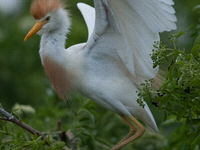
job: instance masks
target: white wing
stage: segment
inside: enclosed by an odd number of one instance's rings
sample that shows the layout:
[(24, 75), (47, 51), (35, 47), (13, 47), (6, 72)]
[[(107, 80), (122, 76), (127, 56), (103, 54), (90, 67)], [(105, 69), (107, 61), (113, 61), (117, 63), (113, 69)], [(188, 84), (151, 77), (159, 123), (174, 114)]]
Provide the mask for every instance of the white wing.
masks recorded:
[[(120, 34), (121, 34), (124, 43), (126, 43), (126, 47), (122, 49), (116, 51), (118, 55), (121, 59), (133, 76), (145, 79), (154, 78), (158, 70), (158, 68), (153, 69), (153, 63), (150, 57), (150, 55), (152, 52), (154, 42), (160, 40), (158, 32), (169, 31), (176, 28), (175, 22), (176, 22), (175, 12), (172, 6), (174, 4), (172, 0), (94, 0), (96, 15), (94, 31), (88, 41), (86, 46), (89, 50), (93, 46), (100, 36), (101, 36), (106, 32), (107, 28), (111, 28)], [(104, 41), (105, 44), (109, 45), (108, 41)]]
[(77, 6), (81, 12), (87, 25), (88, 31), (88, 40), (91, 35), (94, 29), (95, 21), (95, 9), (92, 7), (86, 4), (82, 3), (78, 3)]

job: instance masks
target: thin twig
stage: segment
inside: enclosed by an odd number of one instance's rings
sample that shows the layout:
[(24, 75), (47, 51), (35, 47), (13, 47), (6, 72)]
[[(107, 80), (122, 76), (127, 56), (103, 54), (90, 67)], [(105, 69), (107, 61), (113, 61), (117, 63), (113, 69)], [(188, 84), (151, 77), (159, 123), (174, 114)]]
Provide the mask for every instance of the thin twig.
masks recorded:
[(69, 131), (65, 132), (67, 131), (62, 131), (61, 126), (61, 122), (62, 124), (61, 120), (58, 120), (58, 131), (62, 133), (59, 134), (60, 139), (65, 142), (66, 142), (66, 138), (68, 138), (70, 146), (70, 149), (72, 150), (76, 150), (76, 141), (75, 137), (73, 133)]
[(75, 150), (76, 150), (76, 141), (75, 137), (73, 133), (69, 131), (65, 132), (65, 133), (69, 140), (70, 145), (70, 149)]

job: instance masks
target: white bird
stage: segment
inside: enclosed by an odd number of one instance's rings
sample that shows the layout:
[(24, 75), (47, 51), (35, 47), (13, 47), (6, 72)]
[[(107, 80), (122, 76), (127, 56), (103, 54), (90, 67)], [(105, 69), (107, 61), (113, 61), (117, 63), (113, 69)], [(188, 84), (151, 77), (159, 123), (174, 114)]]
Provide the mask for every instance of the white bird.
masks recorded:
[[(153, 63), (150, 57), (153, 47), (154, 41), (160, 41), (159, 32), (168, 31), (176, 28), (175, 22), (176, 22), (175, 12), (172, 6), (175, 3), (171, 0), (94, 0), (95, 9), (83, 3), (79, 3), (78, 7), (81, 11), (87, 25), (89, 33), (88, 41), (85, 43), (77, 44), (65, 49), (66, 34), (68, 34), (71, 23), (68, 12), (65, 8), (62, 0), (33, 0), (30, 11), (36, 21), (36, 23), (26, 36), (24, 42), (36, 33), (41, 35), (40, 50), (40, 57), (46, 73), (59, 97), (62, 99), (68, 98), (70, 93), (79, 92), (92, 100), (98, 104), (118, 114), (130, 126), (130, 131), (125, 138), (111, 149), (116, 150), (124, 146), (133, 140), (141, 136), (145, 130), (144, 126), (133, 117), (135, 117), (144, 122), (151, 131), (158, 132), (157, 126), (153, 116), (149, 108), (146, 103), (144, 108), (140, 106), (136, 101), (138, 97), (136, 93), (141, 83), (146, 79), (154, 78), (158, 71), (158, 67), (153, 70)], [(138, 132), (137, 129), (129, 119), (133, 121), (138, 127)]]

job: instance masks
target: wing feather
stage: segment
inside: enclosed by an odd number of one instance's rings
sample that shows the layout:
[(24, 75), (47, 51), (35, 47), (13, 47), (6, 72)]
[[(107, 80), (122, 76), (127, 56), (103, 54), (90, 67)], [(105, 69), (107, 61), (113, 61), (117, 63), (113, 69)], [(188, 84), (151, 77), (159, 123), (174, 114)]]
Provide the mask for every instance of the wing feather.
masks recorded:
[(92, 7), (86, 4), (82, 3), (78, 3), (77, 6), (81, 12), (83, 16), (87, 26), (88, 30), (88, 40), (92, 34), (93, 30), (94, 30), (95, 22), (95, 9)]
[[(89, 41), (93, 41), (86, 43), (90, 46), (95, 43), (95, 35), (102, 35), (107, 27), (112, 28), (122, 36), (122, 40), (126, 46), (122, 49), (116, 49), (117, 53), (127, 68), (133, 76), (138, 77), (138, 76), (144, 79), (155, 78), (158, 68), (153, 69), (153, 63), (150, 57), (150, 55), (152, 52), (154, 41), (160, 41), (159, 32), (168, 31), (176, 29), (176, 25), (175, 23), (177, 19), (174, 15), (175, 11), (172, 6), (174, 4), (172, 0), (150, 0), (152, 1), (144, 0), (94, 0), (96, 15), (95, 26), (93, 34)], [(109, 45), (108, 41), (103, 41), (108, 45)]]

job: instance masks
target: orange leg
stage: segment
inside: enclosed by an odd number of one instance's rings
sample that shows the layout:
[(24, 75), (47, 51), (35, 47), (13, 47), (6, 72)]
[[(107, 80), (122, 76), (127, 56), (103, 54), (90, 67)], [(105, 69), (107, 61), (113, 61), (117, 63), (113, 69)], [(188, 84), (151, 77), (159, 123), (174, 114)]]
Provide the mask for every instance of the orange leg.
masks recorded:
[(137, 125), (139, 129), (137, 133), (134, 132), (136, 132), (136, 128), (124, 115), (120, 115), (121, 118), (129, 125), (130, 129), (130, 131), (118, 144), (114, 146), (111, 150), (117, 150), (123, 147), (129, 143), (130, 142), (141, 136), (142, 136), (145, 131), (145, 127), (138, 121), (133, 116), (129, 116), (130, 119)]
[(121, 118), (129, 125), (130, 129), (129, 133), (118, 143), (116, 144), (118, 145), (126, 140), (130, 137), (134, 135), (137, 130), (137, 129), (131, 122), (131, 120), (130, 122), (128, 118), (127, 120), (127, 117), (123, 115), (120, 115)]

